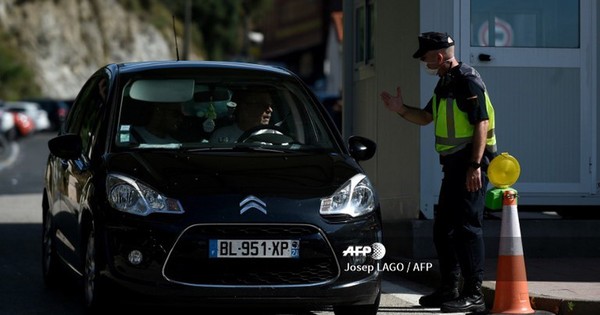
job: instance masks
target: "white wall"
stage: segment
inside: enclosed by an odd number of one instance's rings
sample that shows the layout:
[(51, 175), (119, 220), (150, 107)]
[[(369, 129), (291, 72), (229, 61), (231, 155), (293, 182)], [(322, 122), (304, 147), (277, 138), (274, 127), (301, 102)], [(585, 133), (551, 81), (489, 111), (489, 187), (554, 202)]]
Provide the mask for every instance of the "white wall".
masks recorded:
[[(437, 198), (441, 182), (441, 169), (438, 156), (434, 149), (434, 131), (431, 123), (429, 126), (423, 127), (420, 145), (421, 145), (421, 161), (420, 172), (422, 180), (420, 190), (420, 209), (427, 218), (433, 218), (433, 207), (437, 202)], [(421, 0), (420, 3), (421, 12), (426, 12), (420, 22), (420, 33), (431, 31), (446, 32), (453, 37), (456, 42), (460, 43), (459, 22), (455, 17), (460, 16), (459, 11), (458, 2), (453, 0)], [(433, 94), (433, 90), (437, 81), (438, 77), (428, 75), (421, 69), (419, 82), (421, 87), (421, 92), (419, 96), (421, 107), (424, 107)], [(459, 44), (457, 44), (455, 49), (455, 53), (461, 60), (460, 53)]]
[[(597, 89), (596, 94), (596, 108), (597, 120), (596, 118), (597, 129), (600, 128), (600, 89)], [(596, 160), (596, 167), (597, 175), (596, 177), (598, 181), (597, 186), (597, 194), (600, 194), (600, 152), (597, 152), (596, 155), (597, 159)], [(600, 47), (596, 47), (596, 67), (597, 71), (596, 72), (597, 80), (599, 80), (600, 74)], [(598, 23), (597, 18), (593, 20), (596, 24), (596, 34), (600, 34), (600, 23)], [(596, 149), (600, 151), (600, 135), (597, 135), (596, 138), (597, 142)], [(596, 4), (596, 17), (600, 17), (600, 4)]]

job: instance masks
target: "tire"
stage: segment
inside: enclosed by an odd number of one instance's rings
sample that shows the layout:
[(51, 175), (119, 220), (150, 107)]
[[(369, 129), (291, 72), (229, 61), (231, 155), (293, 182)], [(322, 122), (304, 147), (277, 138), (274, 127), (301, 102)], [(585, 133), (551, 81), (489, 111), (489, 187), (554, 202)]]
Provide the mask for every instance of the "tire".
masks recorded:
[(55, 247), (54, 239), (55, 229), (52, 220), (52, 216), (49, 210), (45, 210), (43, 220), (42, 243), (42, 267), (43, 281), (47, 287), (56, 287), (62, 280), (64, 273), (60, 265), (59, 259)]
[(87, 314), (99, 314), (108, 303), (110, 290), (108, 282), (100, 275), (101, 265), (101, 261), (98, 254), (98, 243), (96, 239), (96, 230), (92, 227), (89, 232), (86, 243), (85, 252), (85, 257), (83, 275), (84, 306)]
[(13, 141), (17, 139), (18, 135), (18, 131), (17, 131), (16, 127), (14, 127), (12, 128), (6, 132), (6, 137), (9, 141)]
[(373, 304), (361, 305), (341, 305), (332, 307), (335, 315), (376, 315), (379, 307), (381, 295), (381, 291), (380, 290), (375, 301)]
[(7, 155), (10, 149), (10, 143), (8, 139), (2, 134), (0, 134), (0, 157)]

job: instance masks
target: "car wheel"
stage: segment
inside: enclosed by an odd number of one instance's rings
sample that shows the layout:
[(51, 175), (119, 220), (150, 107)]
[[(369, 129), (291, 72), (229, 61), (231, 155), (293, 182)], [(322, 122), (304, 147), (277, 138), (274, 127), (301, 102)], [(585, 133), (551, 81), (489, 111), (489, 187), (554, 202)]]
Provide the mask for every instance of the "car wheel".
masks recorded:
[(0, 158), (4, 155), (6, 155), (8, 151), (9, 153), (10, 147), (9, 149), (10, 144), (8, 139), (2, 134), (0, 132)]
[(61, 277), (61, 272), (53, 238), (55, 231), (52, 221), (52, 216), (50, 211), (46, 211), (43, 220), (42, 245), (42, 270), (44, 283), (49, 287), (55, 286), (59, 281)]
[(83, 281), (85, 304), (86, 310), (93, 314), (101, 309), (107, 299), (107, 296), (109, 291), (107, 287), (108, 285), (104, 279), (100, 275), (99, 271), (101, 270), (97, 254), (96, 235), (93, 226), (90, 230), (86, 243)]
[(14, 127), (12, 128), (6, 132), (6, 137), (9, 141), (13, 141), (17, 139), (18, 135), (18, 131), (17, 131), (16, 127)]
[(333, 309), (335, 315), (376, 315), (378, 311), (381, 296), (381, 292), (379, 292), (375, 301), (373, 304), (361, 305), (352, 305), (334, 306)]

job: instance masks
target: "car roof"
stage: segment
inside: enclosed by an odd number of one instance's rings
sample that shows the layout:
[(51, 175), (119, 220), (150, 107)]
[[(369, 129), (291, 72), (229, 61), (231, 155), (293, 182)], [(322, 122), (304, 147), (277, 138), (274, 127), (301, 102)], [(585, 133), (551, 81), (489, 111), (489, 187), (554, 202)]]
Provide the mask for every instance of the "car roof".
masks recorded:
[(38, 103), (34, 102), (26, 101), (6, 101), (8, 102), (4, 102), (4, 107), (9, 108), (32, 108), (39, 109), (39, 107)]
[(280, 67), (245, 62), (223, 61), (142, 61), (138, 62), (129, 62), (117, 64), (120, 72), (128, 74), (150, 70), (172, 69), (176, 68), (185, 69), (220, 69), (243, 70), (251, 71), (268, 72), (272, 74), (291, 76), (293, 74), (284, 68)]

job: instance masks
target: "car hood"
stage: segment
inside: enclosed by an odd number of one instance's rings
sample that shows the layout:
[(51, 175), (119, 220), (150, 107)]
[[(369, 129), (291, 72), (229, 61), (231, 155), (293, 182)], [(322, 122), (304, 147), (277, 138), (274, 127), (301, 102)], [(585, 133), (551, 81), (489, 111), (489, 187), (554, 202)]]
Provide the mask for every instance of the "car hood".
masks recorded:
[(134, 178), (170, 196), (186, 197), (208, 195), (242, 195), (255, 194), (294, 198), (312, 198), (330, 195), (346, 181), (361, 170), (354, 160), (337, 154), (325, 153), (320, 154), (286, 153), (253, 153), (245, 152), (224, 154), (220, 153), (178, 153), (163, 151), (136, 151), (110, 155), (107, 159), (107, 172), (123, 174)]

